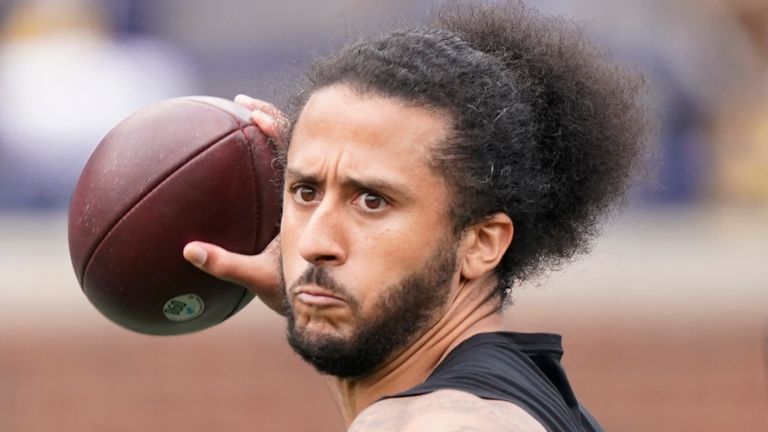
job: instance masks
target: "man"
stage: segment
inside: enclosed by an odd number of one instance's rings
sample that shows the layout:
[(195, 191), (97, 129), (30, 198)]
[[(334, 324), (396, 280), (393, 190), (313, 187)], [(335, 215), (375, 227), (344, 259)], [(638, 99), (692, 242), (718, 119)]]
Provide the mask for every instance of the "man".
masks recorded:
[(528, 279), (541, 270), (562, 263), (587, 246), (601, 216), (622, 193), (634, 167), (647, 129), (637, 82), (606, 61), (566, 22), (539, 16), (516, 3), (492, 6), (448, 6), (430, 27), (401, 31), (354, 45), (317, 64), (309, 73), (309, 87), (296, 98), (286, 121), (272, 105), (240, 95), (236, 100), (252, 109), (254, 122), (279, 143), (285, 178), (280, 238), (257, 257), (240, 256), (197, 241), (186, 246), (184, 257), (207, 272), (251, 288), (268, 305), (287, 317), (289, 343), (302, 357), (331, 379), (349, 431), (568, 431), (599, 430), (599, 426), (578, 403), (558, 362), (562, 349), (557, 335), (527, 335), (504, 332), (502, 316), (512, 284)]

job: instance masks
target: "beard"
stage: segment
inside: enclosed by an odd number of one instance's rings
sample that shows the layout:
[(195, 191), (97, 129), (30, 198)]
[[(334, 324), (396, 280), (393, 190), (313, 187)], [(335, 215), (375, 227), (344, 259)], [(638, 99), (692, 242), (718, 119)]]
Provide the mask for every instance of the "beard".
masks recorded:
[(361, 320), (359, 304), (348, 293), (352, 291), (335, 281), (324, 268), (310, 265), (298, 280), (292, 284), (292, 288), (304, 284), (315, 284), (345, 298), (354, 315), (360, 322), (352, 335), (346, 337), (335, 335), (310, 335), (303, 329), (297, 327), (295, 313), (288, 299), (282, 265), (280, 269), (281, 292), (287, 313), (287, 339), (292, 349), (321, 373), (348, 379), (360, 378), (373, 372), (396, 352), (410, 344), (437, 320), (438, 313), (447, 302), (450, 293), (449, 283), (456, 269), (456, 240), (438, 246), (422, 270), (410, 274), (385, 288), (384, 294), (371, 309), (377, 314)]

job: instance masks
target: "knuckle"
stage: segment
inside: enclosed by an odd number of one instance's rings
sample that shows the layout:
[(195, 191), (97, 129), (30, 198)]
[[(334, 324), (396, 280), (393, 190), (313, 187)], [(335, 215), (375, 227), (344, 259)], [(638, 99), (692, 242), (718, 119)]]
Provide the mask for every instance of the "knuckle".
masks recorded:
[(225, 257), (217, 251), (217, 253), (210, 254), (207, 264), (206, 269), (211, 274), (220, 278), (227, 279), (230, 275), (232, 270), (231, 265)]
[(236, 273), (234, 268), (231, 262), (225, 260), (221, 260), (215, 264), (216, 268), (214, 274), (218, 277), (222, 279), (228, 280), (232, 280)]

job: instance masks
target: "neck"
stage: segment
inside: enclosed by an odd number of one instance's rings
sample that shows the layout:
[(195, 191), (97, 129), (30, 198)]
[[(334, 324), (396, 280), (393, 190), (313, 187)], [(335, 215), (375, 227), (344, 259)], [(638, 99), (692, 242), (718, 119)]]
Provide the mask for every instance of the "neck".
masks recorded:
[(463, 341), (479, 333), (503, 330), (502, 318), (497, 298), (493, 294), (494, 280), (475, 280), (460, 285), (457, 293), (447, 307), (439, 320), (423, 334), (372, 374), (358, 379), (343, 379), (328, 377), (336, 391), (336, 397), (339, 404), (347, 427), (359, 413), (382, 397), (402, 392), (423, 382), (448, 353)]

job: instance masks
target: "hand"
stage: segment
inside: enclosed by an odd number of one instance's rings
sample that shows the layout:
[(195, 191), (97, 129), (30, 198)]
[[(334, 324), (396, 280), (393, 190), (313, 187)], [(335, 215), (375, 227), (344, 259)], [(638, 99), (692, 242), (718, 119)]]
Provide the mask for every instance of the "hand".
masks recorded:
[(285, 115), (270, 103), (241, 94), (235, 97), (234, 101), (252, 111), (251, 118), (254, 123), (270, 138), (280, 147), (284, 146), (285, 142), (285, 133), (289, 122)]
[(184, 258), (195, 266), (217, 278), (235, 283), (244, 287), (255, 294), (270, 308), (282, 315), (286, 314), (279, 289), (279, 235), (258, 255), (244, 255), (228, 251), (218, 246), (203, 242), (196, 241), (188, 243), (183, 250)]
[[(184, 258), (197, 267), (215, 277), (238, 284), (253, 292), (269, 307), (282, 315), (286, 314), (279, 289), (279, 235), (259, 254), (251, 256), (234, 253), (212, 244), (198, 241), (191, 242), (186, 245), (183, 251)], [(252, 110), (251, 120), (279, 147), (285, 144), (283, 135), (288, 122), (285, 116), (274, 106), (266, 102), (243, 95), (235, 96), (235, 102)]]

